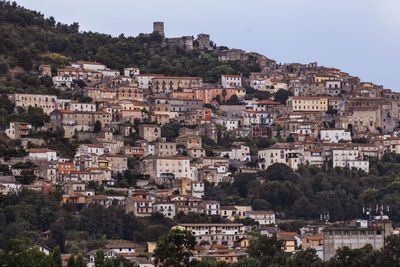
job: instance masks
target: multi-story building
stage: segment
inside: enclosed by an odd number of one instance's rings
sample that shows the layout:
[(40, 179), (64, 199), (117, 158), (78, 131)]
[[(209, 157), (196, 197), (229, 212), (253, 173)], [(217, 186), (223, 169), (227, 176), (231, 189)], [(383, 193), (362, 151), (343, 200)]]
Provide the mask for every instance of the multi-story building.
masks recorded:
[(290, 96), (287, 101), (287, 105), (292, 106), (294, 112), (295, 111), (320, 111), (324, 112), (328, 110), (328, 98), (326, 97), (321, 97), (301, 96)]
[(133, 213), (135, 216), (140, 217), (151, 216), (153, 209), (152, 204), (153, 206), (153, 201), (151, 200), (139, 197), (127, 197), (126, 200), (126, 213), (134, 212)]
[(351, 132), (344, 129), (335, 129), (332, 128), (328, 129), (321, 129), (320, 132), (320, 139), (326, 141), (327, 141), (334, 143), (338, 143), (340, 141), (350, 141), (351, 143)]
[(250, 218), (255, 220), (260, 226), (264, 225), (268, 225), (275, 224), (275, 213), (272, 211), (250, 211), (246, 213), (246, 216)]
[(176, 143), (174, 142), (157, 142), (155, 143), (155, 147), (154, 154), (157, 156), (176, 156), (177, 152), (176, 147)]
[(152, 80), (152, 91), (155, 92), (160, 93), (158, 92), (168, 93), (176, 91), (179, 89), (190, 89), (203, 86), (203, 83), (202, 78), (198, 77), (175, 77), (157, 76), (159, 77), (154, 77)]
[(10, 139), (15, 140), (23, 138), (28, 137), (29, 134), (32, 127), (32, 125), (28, 123), (22, 122), (10, 122), (10, 123), (9, 127), (5, 130), (5, 133)]
[(344, 226), (340, 227), (336, 226), (331, 226), (323, 228), (323, 260), (327, 261), (335, 255), (337, 250), (338, 249), (346, 246), (352, 249), (358, 249), (367, 244), (371, 244), (374, 249), (379, 250), (384, 246), (384, 238), (391, 234), (391, 221), (385, 218), (385, 220), (378, 220), (376, 224), (371, 224), (366, 221), (358, 221), (356, 226)]
[(242, 238), (247, 236), (243, 224), (229, 223), (231, 224), (212, 224), (214, 223), (206, 224), (200, 224), (195, 223), (191, 224), (179, 224), (173, 228), (184, 230), (191, 232), (195, 236), (197, 244), (203, 241), (212, 244), (216, 244), (228, 246), (233, 246), (236, 241)]
[(239, 75), (221, 75), (221, 83), (223, 88), (237, 88), (242, 87), (242, 83), (241, 76)]
[(139, 127), (139, 136), (150, 142), (154, 142), (155, 141), (159, 138), (161, 138), (161, 127), (157, 125), (153, 124), (140, 124)]

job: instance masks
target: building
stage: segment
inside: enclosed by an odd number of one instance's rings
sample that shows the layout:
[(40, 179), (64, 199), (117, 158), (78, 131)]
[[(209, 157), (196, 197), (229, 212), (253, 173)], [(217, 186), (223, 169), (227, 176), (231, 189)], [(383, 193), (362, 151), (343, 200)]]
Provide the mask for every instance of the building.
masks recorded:
[(154, 77), (152, 80), (152, 91), (155, 93), (170, 93), (178, 90), (179, 89), (190, 89), (203, 86), (203, 83), (202, 78), (198, 77), (177, 77), (157, 76), (159, 77)]
[(294, 112), (295, 111), (319, 111), (326, 112), (328, 109), (328, 98), (326, 97), (322, 97), (302, 96), (290, 96), (287, 101), (287, 105), (292, 106)]
[(391, 234), (391, 222), (388, 220), (382, 224), (378, 225), (379, 224), (372, 225), (365, 221), (358, 221), (357, 226), (346, 226), (340, 227), (330, 226), (323, 228), (323, 260), (327, 261), (331, 258), (336, 254), (337, 249), (347, 246), (351, 249), (358, 249), (362, 247), (367, 244), (371, 244), (374, 249), (378, 250), (382, 248), (384, 244), (384, 238)]
[(275, 224), (275, 213), (272, 211), (248, 211), (246, 214), (246, 216), (256, 221), (260, 226), (267, 225)]
[(57, 160), (57, 152), (54, 150), (48, 149), (35, 148), (28, 150), (28, 157), (30, 160), (37, 161), (46, 161), (48, 162), (53, 160)]
[(340, 141), (347, 141), (351, 142), (352, 140), (351, 136), (351, 132), (344, 129), (321, 129), (320, 132), (320, 139), (326, 141), (332, 142), (333, 143), (337, 143)]
[(150, 142), (154, 142), (155, 141), (159, 138), (161, 138), (161, 127), (157, 125), (153, 124), (140, 124), (139, 127), (139, 136)]
[(54, 110), (57, 108), (57, 96), (53, 95), (28, 94), (12, 94), (11, 97), (15, 104), (15, 107), (21, 107), (27, 110), (29, 106), (34, 107), (38, 107), (42, 108), (44, 113), (49, 114)]
[(232, 223), (226, 224), (212, 223), (200, 224), (195, 223), (191, 224), (179, 224), (173, 228), (175, 228), (191, 232), (196, 238), (196, 242), (199, 243), (203, 241), (212, 244), (217, 244), (227, 246), (234, 246), (235, 241), (247, 236), (246, 234), (245, 227), (241, 224)]
[(153, 210), (152, 206), (153, 202), (152, 200), (147, 199), (139, 197), (129, 197), (127, 198), (126, 199), (126, 213), (133, 212), (135, 216), (142, 217), (146, 216), (150, 216), (152, 214)]
[(221, 84), (223, 88), (238, 88), (242, 87), (242, 83), (241, 76), (239, 75), (223, 75), (225, 74), (221, 75)]
[(28, 137), (32, 126), (31, 124), (23, 122), (10, 122), (10, 123), (9, 127), (5, 130), (5, 133), (10, 139), (15, 140), (23, 138)]
[(165, 217), (173, 219), (175, 217), (176, 213), (175, 209), (175, 205), (174, 203), (166, 202), (156, 202), (152, 204), (153, 212), (157, 212), (163, 214)]

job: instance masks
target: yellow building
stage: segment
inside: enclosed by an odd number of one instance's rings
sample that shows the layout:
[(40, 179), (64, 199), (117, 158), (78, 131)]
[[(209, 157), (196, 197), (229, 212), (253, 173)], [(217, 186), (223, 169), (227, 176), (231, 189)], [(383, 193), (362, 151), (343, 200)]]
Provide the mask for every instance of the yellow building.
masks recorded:
[(326, 97), (322, 97), (302, 96), (290, 96), (287, 101), (287, 105), (292, 106), (294, 112), (295, 111), (313, 111), (324, 112), (328, 110), (328, 98)]
[(336, 80), (337, 78), (337, 77), (330, 75), (315, 75), (314, 78), (314, 82), (317, 83), (318, 83), (329, 80)]

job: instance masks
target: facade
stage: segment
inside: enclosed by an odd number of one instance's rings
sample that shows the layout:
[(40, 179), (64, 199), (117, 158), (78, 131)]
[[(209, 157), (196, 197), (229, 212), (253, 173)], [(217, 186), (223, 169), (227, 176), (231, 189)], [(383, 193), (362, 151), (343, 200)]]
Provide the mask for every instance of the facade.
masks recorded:
[(5, 133), (10, 139), (15, 140), (23, 138), (28, 137), (32, 126), (31, 124), (23, 122), (10, 122), (10, 123), (9, 127), (5, 130)]
[(362, 247), (367, 244), (371, 244), (373, 248), (378, 250), (382, 248), (384, 244), (385, 233), (383, 228), (376, 226), (368, 226), (366, 225), (362, 227), (353, 226), (341, 227), (328, 227), (324, 228), (323, 233), (323, 260), (327, 261), (335, 255), (337, 249), (347, 246), (351, 249), (358, 249)]
[(178, 224), (175, 228), (188, 231), (192, 233), (196, 238), (197, 244), (203, 241), (208, 242), (211, 244), (216, 244), (228, 246), (233, 246), (236, 241), (246, 236), (247, 236), (243, 225), (241, 224), (195, 224)]
[(287, 101), (287, 105), (292, 106), (294, 112), (295, 111), (322, 111), (324, 112), (328, 110), (328, 98), (326, 97), (317, 97), (297, 96), (290, 96)]
[(161, 138), (161, 127), (157, 125), (149, 124), (143, 124), (139, 125), (139, 136), (150, 142), (153, 142), (160, 138)]
[(346, 141), (351, 142), (351, 132), (344, 129), (322, 129), (320, 130), (320, 134), (321, 140), (323, 140), (328, 141), (333, 143), (337, 143), (340, 141)]
[(246, 213), (247, 217), (248, 217), (255, 220), (260, 226), (264, 225), (268, 225), (275, 224), (275, 213), (272, 211), (250, 211)]
[(239, 75), (221, 75), (221, 83), (223, 88), (238, 88), (242, 87), (242, 83), (241, 76)]

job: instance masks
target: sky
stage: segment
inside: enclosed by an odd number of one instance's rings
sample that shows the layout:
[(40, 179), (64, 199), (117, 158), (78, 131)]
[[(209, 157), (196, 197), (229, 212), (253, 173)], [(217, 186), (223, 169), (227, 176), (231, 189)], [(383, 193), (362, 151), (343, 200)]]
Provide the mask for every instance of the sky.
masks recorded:
[(17, 3), (27, 8), (39, 11), (47, 17), (52, 16), (58, 21), (69, 24), (78, 21), (81, 30), (105, 33), (117, 36), (122, 33), (126, 36), (136, 36), (140, 33), (152, 32), (152, 21), (164, 21), (166, 37), (177, 37), (185, 35), (195, 35), (207, 32), (216, 44), (262, 54), (281, 63), (307, 63), (317, 61), (319, 65), (338, 68), (352, 75), (359, 76), (362, 81), (373, 82), (395, 91), (400, 91), (400, 73), (398, 65), (400, 61), (400, 0), (250, 0), (244, 1), (230, 0), (76, 0), (16, 0)]

